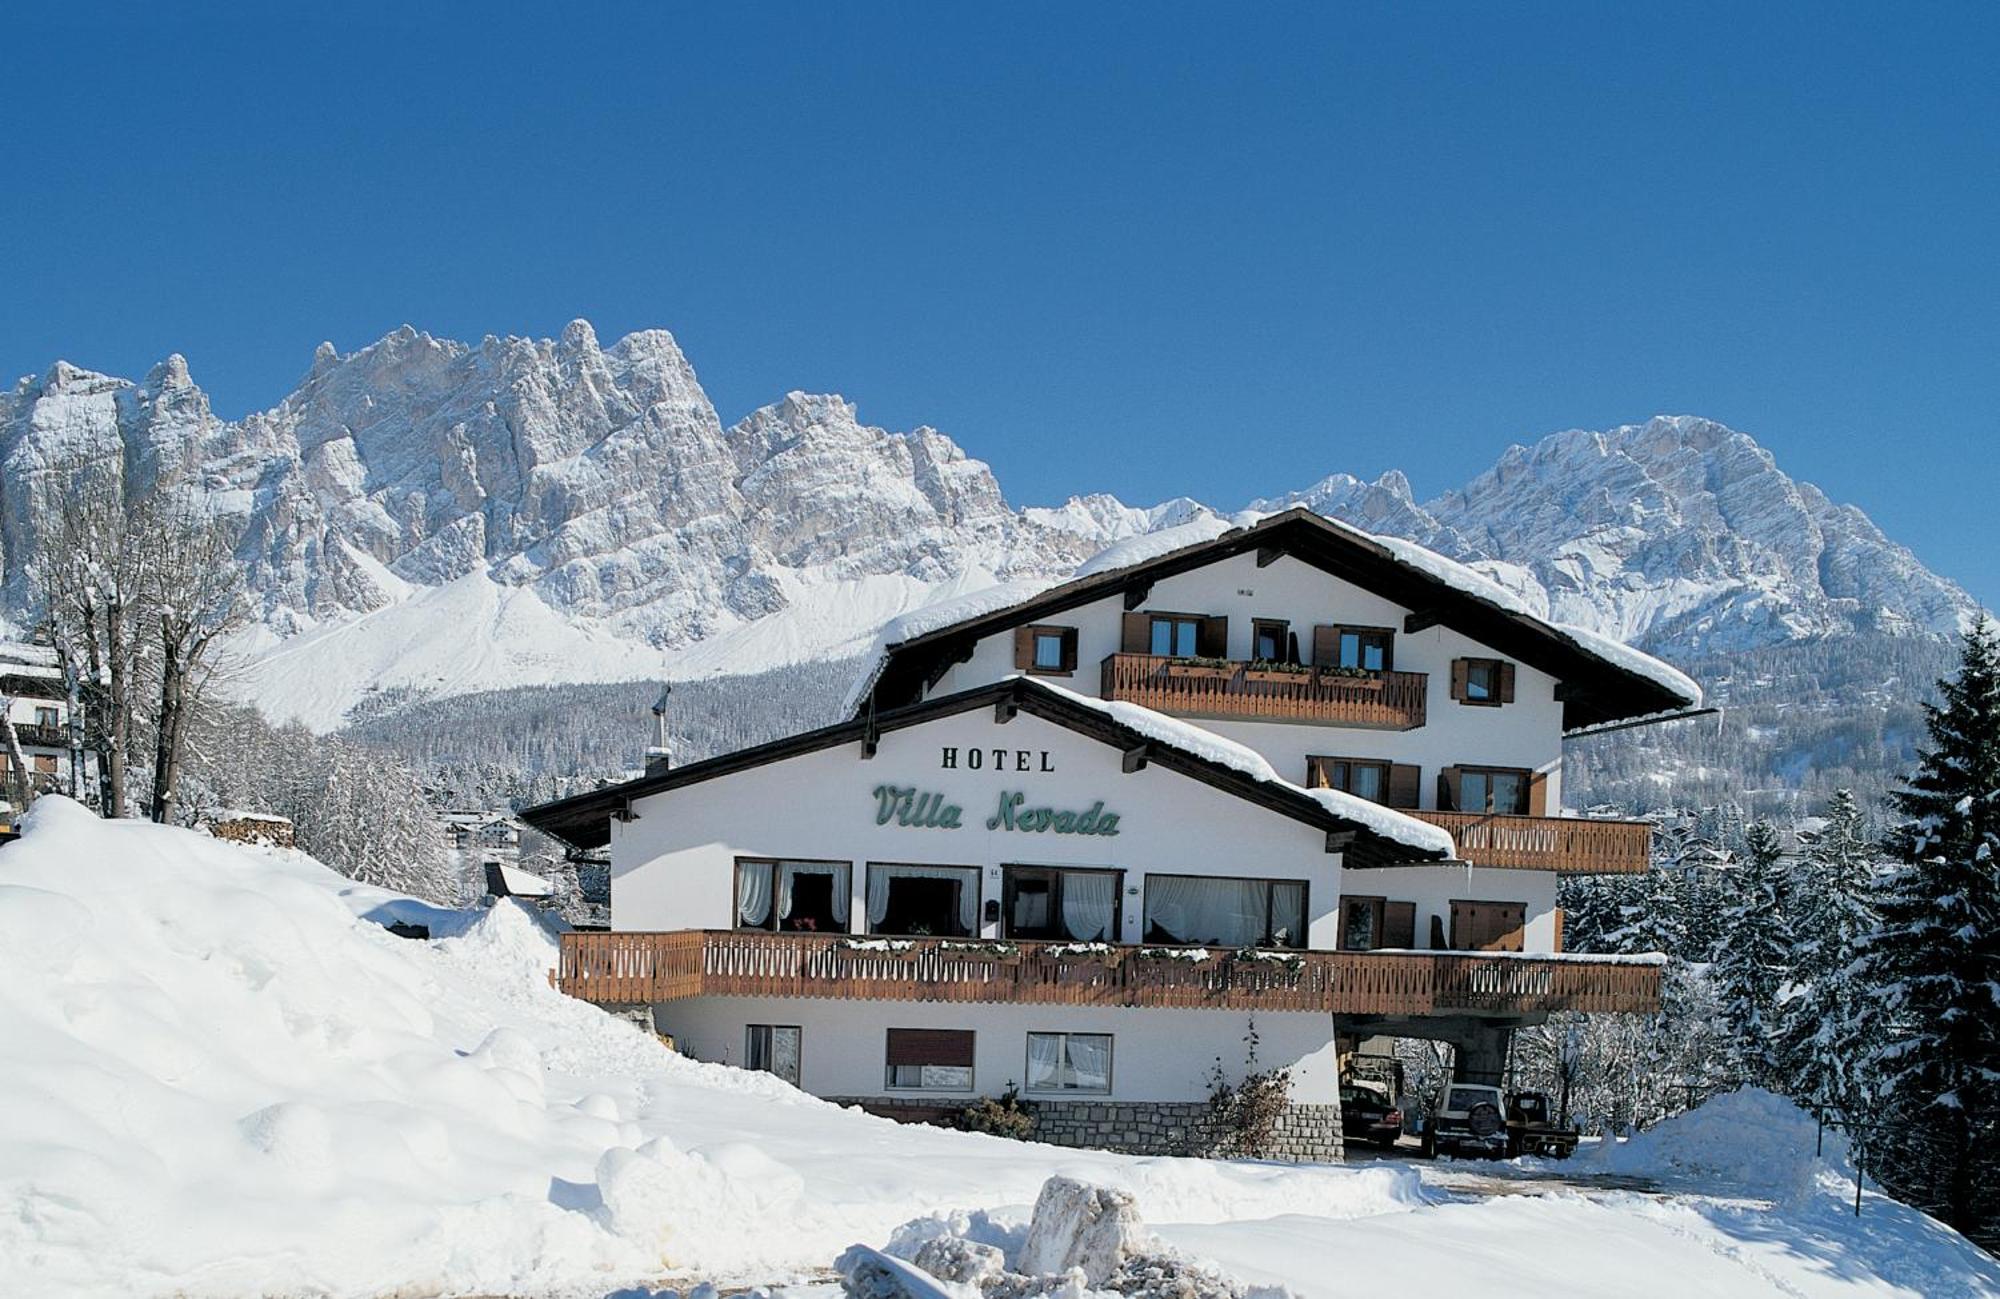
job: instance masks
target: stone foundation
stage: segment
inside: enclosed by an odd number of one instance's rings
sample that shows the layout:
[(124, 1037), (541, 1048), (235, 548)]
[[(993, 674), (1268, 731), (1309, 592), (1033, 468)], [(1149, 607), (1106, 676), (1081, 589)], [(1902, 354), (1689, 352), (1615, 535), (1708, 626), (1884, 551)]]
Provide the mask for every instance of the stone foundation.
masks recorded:
[[(1023, 1099), (1022, 1105), (1036, 1120), (1031, 1140), (1069, 1147), (1106, 1150), (1126, 1154), (1213, 1157), (1247, 1157), (1251, 1154), (1236, 1147), (1232, 1134), (1222, 1130), (1206, 1102), (1043, 1101)], [(1339, 1105), (1293, 1103), (1280, 1118), (1270, 1147), (1261, 1157), (1296, 1163), (1338, 1163), (1344, 1155)], [(834, 1103), (858, 1106), (869, 1112), (907, 1122), (948, 1124), (972, 1099), (852, 1097), (828, 1097)]]

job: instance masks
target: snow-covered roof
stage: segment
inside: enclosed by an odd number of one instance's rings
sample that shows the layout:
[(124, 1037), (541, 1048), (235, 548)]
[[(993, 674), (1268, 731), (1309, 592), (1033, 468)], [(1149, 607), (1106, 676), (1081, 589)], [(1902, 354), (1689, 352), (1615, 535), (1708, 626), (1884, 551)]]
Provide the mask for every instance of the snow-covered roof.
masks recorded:
[(890, 622), (878, 636), (864, 669), (847, 694), (843, 711), (851, 716), (879, 684), (902, 647), (972, 624), (989, 622), (1017, 605), (1069, 607), (1057, 601), (1083, 602), (1114, 586), (1119, 575), (1178, 558), (1177, 572), (1201, 563), (1200, 554), (1214, 544), (1261, 545), (1265, 536), (1308, 524), (1351, 541), (1390, 562), (1382, 576), (1401, 570), (1477, 602), (1459, 607), (1463, 617), (1476, 621), (1498, 615), (1509, 621), (1488, 630), (1517, 638), (1525, 631), (1619, 672), (1624, 679), (1637, 678), (1662, 691), (1662, 697), (1634, 699), (1639, 708), (1568, 709), (1566, 726), (1588, 725), (1610, 717), (1663, 716), (1702, 705), (1702, 688), (1685, 674), (1658, 659), (1594, 630), (1551, 620), (1518, 593), (1469, 566), (1404, 538), (1377, 535), (1297, 506), (1270, 517), (1244, 513), (1229, 521), (1211, 517), (1118, 542), (1082, 565), (1062, 584), (1009, 583), (942, 601)]
[(1342, 791), (1300, 786), (1284, 779), (1267, 759), (1251, 748), (1206, 729), (1130, 702), (1099, 700), (1038, 679), (1022, 677), (1014, 676), (1075, 703), (1103, 713), (1130, 729), (1196, 757), (1316, 801), (1332, 815), (1357, 824), (1383, 838), (1426, 853), (1440, 853), (1448, 858), (1456, 856), (1456, 845), (1450, 832), (1382, 805)]
[(509, 896), (528, 898), (540, 898), (552, 896), (554, 891), (553, 886), (547, 879), (522, 869), (499, 863), (487, 863), (487, 870), (497, 872), (506, 889)]
[(0, 675), (25, 676), (61, 680), (61, 671), (57, 654), (53, 647), (16, 642), (0, 642)]

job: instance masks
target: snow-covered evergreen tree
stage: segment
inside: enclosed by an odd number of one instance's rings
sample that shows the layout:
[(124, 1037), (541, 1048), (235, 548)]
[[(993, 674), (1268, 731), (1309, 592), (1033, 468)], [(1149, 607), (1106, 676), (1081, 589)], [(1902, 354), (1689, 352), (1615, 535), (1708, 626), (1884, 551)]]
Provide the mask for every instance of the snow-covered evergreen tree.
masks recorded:
[(1990, 624), (1980, 624), (1966, 635), (1957, 676), (1939, 682), (1940, 702), (1926, 707), (1928, 739), (1917, 772), (1893, 801), (1905, 820), (1890, 834), (1889, 847), (1900, 867), (1885, 881), (1881, 906), (1883, 926), (1863, 969), (1884, 998), (1887, 1041), (1877, 1055), (1890, 1115), (1877, 1140), (1888, 1160), (1880, 1173), (1900, 1193), (1989, 1245), (1994, 1241), (1993, 1210), (2000, 1205), (2000, 653)]
[(1730, 895), (1712, 969), (1722, 1009), (1737, 1042), (1739, 1059), (1746, 1079), (1762, 1082), (1771, 1077), (1779, 991), (1791, 959), (1792, 937), (1788, 920), (1780, 905), (1782, 844), (1776, 829), (1760, 820), (1746, 830), (1746, 852), (1730, 876)]
[(1781, 990), (1776, 1054), (1784, 1089), (1801, 1101), (1831, 1104), (1850, 1114), (1861, 1114), (1870, 1091), (1867, 1066), (1876, 1046), (1875, 992), (1862, 979), (1860, 962), (1881, 920), (1876, 908), (1876, 851), (1869, 838), (1864, 813), (1849, 790), (1835, 793), (1822, 828), (1802, 833), (1804, 861), (1786, 894), (1794, 942), (1786, 987)]

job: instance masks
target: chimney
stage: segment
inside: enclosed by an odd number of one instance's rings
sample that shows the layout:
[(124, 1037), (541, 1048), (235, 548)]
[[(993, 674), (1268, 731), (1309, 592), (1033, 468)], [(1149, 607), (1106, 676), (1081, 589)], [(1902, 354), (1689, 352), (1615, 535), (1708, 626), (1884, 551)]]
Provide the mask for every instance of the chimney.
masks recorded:
[(649, 777), (660, 775), (668, 771), (672, 764), (666, 714), (672, 688), (670, 684), (663, 686), (662, 693), (651, 709), (656, 723), (654, 743), (648, 746), (645, 753), (644, 774)]

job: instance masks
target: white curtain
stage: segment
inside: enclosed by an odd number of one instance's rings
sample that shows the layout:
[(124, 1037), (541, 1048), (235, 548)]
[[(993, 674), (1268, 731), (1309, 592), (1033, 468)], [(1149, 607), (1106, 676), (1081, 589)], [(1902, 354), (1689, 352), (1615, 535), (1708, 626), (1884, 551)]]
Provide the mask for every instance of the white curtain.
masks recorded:
[(1073, 1084), (1076, 1089), (1088, 1091), (1108, 1091), (1110, 1086), (1111, 1040), (1110, 1036), (1090, 1035), (1072, 1035), (1067, 1039), (1069, 1062), (1073, 1075)]
[(1279, 946), (1304, 946), (1306, 938), (1304, 909), (1305, 887), (1303, 882), (1276, 882), (1271, 885), (1271, 906), (1270, 910), (1273, 944)]
[(1108, 873), (1084, 872), (1065, 872), (1061, 877), (1063, 925), (1069, 937), (1078, 941), (1110, 941), (1116, 899), (1117, 877)]
[(846, 925), (851, 908), (850, 867), (845, 864), (787, 861), (778, 864), (776, 895), (777, 914), (782, 919), (791, 917), (794, 883), (799, 875), (831, 875), (831, 908), (834, 919), (842, 926)]
[(773, 866), (767, 862), (744, 862), (739, 864), (737, 880), (737, 922), (739, 926), (759, 927), (765, 924), (771, 914)]
[(1028, 1039), (1028, 1052), (1027, 1087), (1031, 1090), (1054, 1090), (1060, 1087), (1062, 1039), (1060, 1034), (1029, 1034)]
[(979, 889), (979, 873), (977, 868), (913, 865), (871, 865), (868, 869), (867, 907), (870, 929), (878, 926), (887, 914), (892, 880), (898, 878), (928, 878), (956, 880), (962, 882), (959, 894), (960, 927), (970, 934), (978, 933)]
[(1145, 884), (1146, 929), (1157, 927), (1178, 942), (1222, 946), (1246, 946), (1259, 942), (1263, 938), (1268, 885), (1263, 881), (1210, 877), (1149, 876)]

